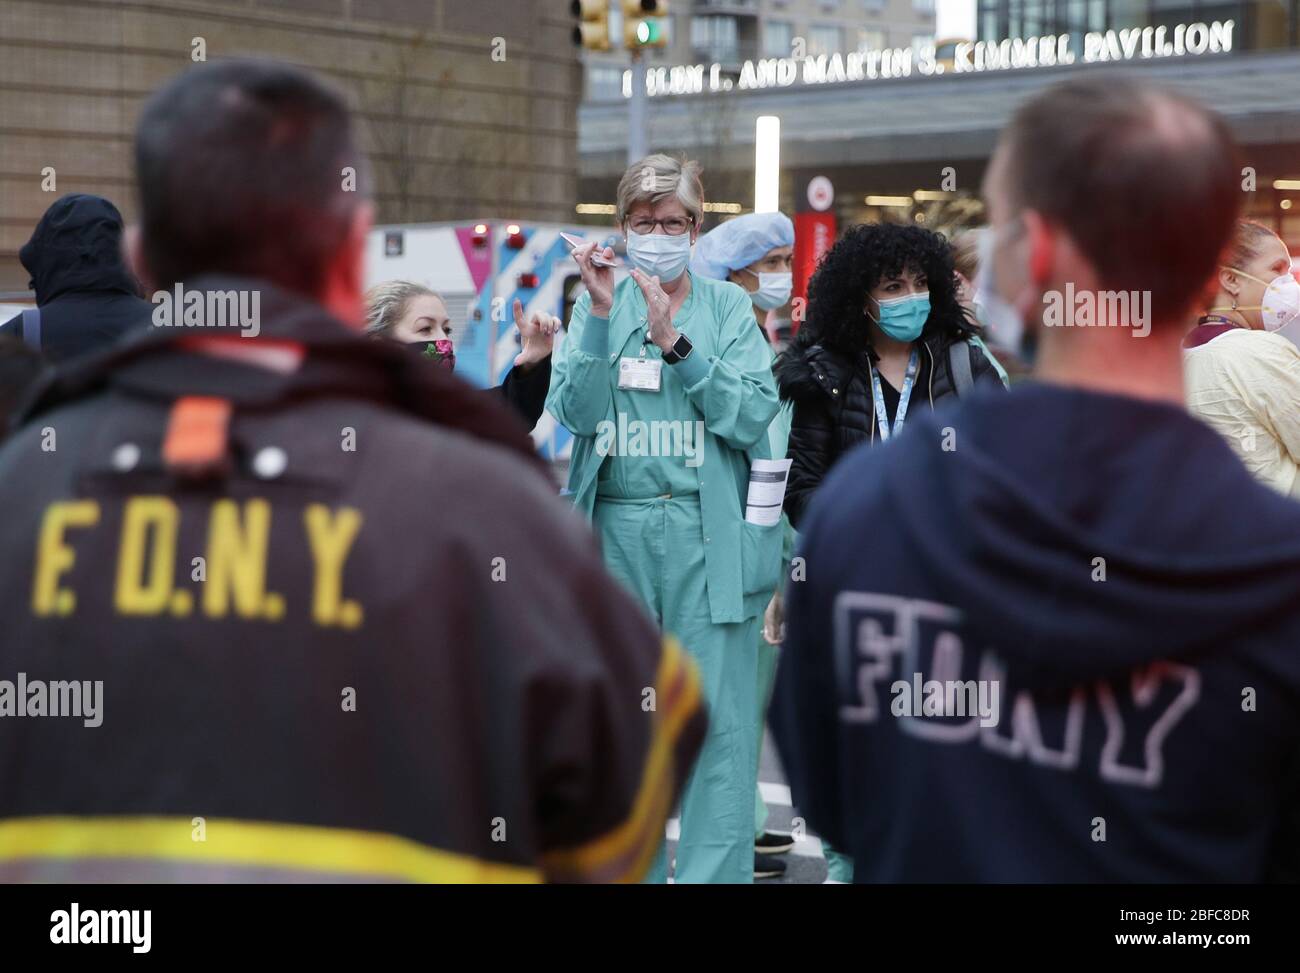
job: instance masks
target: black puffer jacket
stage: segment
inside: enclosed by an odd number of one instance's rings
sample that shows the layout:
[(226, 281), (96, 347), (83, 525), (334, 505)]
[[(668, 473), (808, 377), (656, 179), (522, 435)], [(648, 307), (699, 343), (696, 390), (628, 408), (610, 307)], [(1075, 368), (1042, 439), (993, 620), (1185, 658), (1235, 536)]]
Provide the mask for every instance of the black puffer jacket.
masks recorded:
[[(775, 368), (782, 399), (793, 402), (794, 410), (787, 454), (793, 459), (785, 501), (785, 512), (796, 529), (811, 496), (836, 461), (855, 446), (876, 439), (876, 425), (868, 368), (868, 355), (874, 362), (876, 354), (864, 345), (854, 359), (821, 343), (808, 346), (795, 344), (782, 355)], [(997, 371), (979, 346), (955, 335), (939, 334), (922, 338), (922, 386), (915, 389), (929, 406), (957, 393), (949, 359), (949, 347), (960, 340), (967, 348), (974, 385), (1003, 387)]]

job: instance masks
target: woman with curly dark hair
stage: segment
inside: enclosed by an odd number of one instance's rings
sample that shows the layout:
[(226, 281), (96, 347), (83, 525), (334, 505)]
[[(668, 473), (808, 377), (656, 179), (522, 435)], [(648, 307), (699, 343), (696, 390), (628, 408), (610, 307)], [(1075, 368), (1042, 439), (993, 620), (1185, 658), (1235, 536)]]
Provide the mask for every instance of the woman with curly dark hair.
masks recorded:
[(810, 284), (807, 319), (776, 368), (782, 398), (793, 402), (794, 412), (788, 454), (793, 460), (785, 502), (785, 510), (796, 529), (810, 497), (838, 458), (859, 443), (883, 441), (900, 432), (907, 415), (977, 385), (1003, 387), (995, 362), (978, 337), (978, 330), (959, 303), (951, 248), (942, 235), (913, 225), (867, 224), (851, 228), (824, 257)]

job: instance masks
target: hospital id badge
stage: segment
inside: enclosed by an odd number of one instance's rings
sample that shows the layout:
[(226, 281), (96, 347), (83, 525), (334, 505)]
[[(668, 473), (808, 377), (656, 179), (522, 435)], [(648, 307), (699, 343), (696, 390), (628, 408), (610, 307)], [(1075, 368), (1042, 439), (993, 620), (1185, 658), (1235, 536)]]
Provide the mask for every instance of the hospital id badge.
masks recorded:
[(660, 359), (622, 357), (620, 361), (618, 387), (621, 390), (659, 391), (661, 386), (661, 374), (663, 363)]

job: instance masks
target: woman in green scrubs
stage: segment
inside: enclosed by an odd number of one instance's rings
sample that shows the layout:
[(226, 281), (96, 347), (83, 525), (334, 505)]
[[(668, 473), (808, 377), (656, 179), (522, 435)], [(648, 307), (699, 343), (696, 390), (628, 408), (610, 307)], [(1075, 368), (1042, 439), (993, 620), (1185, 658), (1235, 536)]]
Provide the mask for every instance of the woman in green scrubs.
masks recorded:
[[(757, 740), (751, 729), (758, 704), (756, 638), (781, 567), (782, 527), (746, 521), (746, 502), (751, 462), (772, 457), (767, 430), (779, 407), (768, 344), (755, 326), (750, 299), (739, 286), (694, 275), (687, 269), (704, 211), (698, 164), (653, 154), (630, 167), (618, 185), (618, 225), (626, 235), (631, 275), (616, 285), (613, 271), (594, 262), (615, 256), (588, 243), (574, 252), (587, 290), (574, 307), (566, 338), (555, 360), (547, 409), (575, 435), (568, 487), (576, 506), (591, 518), (609, 570), (638, 596), (665, 632), (677, 637), (698, 664), (709, 713), (709, 734), (682, 796), (675, 876), (678, 882), (751, 882), (753, 874), (753, 795)], [(647, 880), (666, 881), (667, 857), (662, 847)]]

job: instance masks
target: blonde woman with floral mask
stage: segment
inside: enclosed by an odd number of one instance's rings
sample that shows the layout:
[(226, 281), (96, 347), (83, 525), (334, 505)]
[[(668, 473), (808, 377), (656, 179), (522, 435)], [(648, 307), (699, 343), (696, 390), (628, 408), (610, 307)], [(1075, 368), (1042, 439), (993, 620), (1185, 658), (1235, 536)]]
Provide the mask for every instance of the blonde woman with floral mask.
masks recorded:
[[(450, 371), (455, 369), (455, 355), (450, 318), (444, 300), (430, 289), (411, 281), (393, 280), (376, 285), (366, 293), (366, 333), (391, 339), (408, 346), (416, 353), (433, 360)], [(501, 386), (493, 391), (505, 397), (530, 430), (535, 426), (543, 411), (551, 374), (551, 355), (554, 336), (562, 326), (559, 318), (539, 310), (526, 314), (520, 301), (516, 298), (513, 309), (515, 323), (521, 337), (521, 350)]]

